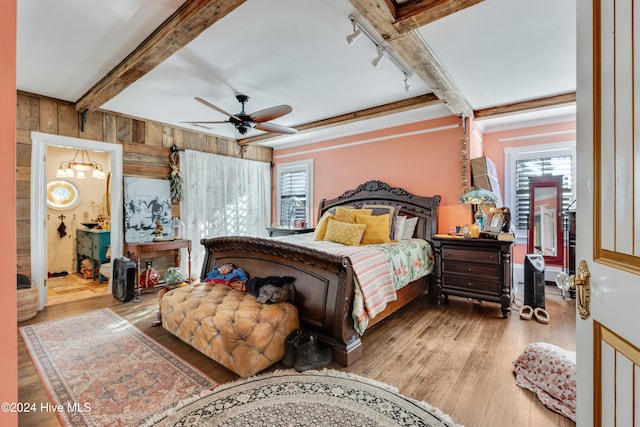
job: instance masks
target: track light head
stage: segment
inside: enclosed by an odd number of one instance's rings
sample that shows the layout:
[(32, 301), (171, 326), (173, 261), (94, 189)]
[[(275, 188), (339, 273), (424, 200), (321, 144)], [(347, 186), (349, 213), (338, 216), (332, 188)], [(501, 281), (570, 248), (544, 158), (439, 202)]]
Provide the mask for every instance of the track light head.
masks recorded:
[(411, 86), (410, 85), (408, 81), (408, 76), (405, 72), (404, 83), (404, 88), (407, 93), (409, 91)]
[(377, 49), (378, 54), (372, 61), (372, 65), (375, 67), (377, 67), (384, 55), (385, 49), (384, 47), (378, 46)]
[(357, 22), (354, 17), (350, 15), (349, 19), (352, 25), (353, 31), (353, 32), (346, 37), (348, 44), (352, 44), (355, 40), (362, 32), (362, 31), (359, 27)]
[(352, 44), (357, 37), (362, 33), (360, 29), (355, 27), (357, 26), (355, 24), (354, 22), (354, 29), (353, 33), (349, 34), (346, 38), (348, 44)]

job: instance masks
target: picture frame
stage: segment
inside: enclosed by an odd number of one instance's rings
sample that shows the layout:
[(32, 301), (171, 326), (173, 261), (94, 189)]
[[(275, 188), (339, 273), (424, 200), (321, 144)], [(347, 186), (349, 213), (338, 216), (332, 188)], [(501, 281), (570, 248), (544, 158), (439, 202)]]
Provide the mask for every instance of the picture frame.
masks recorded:
[(156, 221), (163, 226), (164, 233), (163, 237), (171, 233), (171, 214), (170, 181), (166, 179), (160, 179), (129, 177), (124, 178), (124, 207), (125, 229), (125, 243), (147, 243), (153, 241), (154, 237), (153, 233), (157, 226)]
[(483, 232), (495, 233), (499, 233), (502, 231), (504, 223), (504, 217), (502, 209), (498, 208), (491, 208), (490, 212), (484, 227)]

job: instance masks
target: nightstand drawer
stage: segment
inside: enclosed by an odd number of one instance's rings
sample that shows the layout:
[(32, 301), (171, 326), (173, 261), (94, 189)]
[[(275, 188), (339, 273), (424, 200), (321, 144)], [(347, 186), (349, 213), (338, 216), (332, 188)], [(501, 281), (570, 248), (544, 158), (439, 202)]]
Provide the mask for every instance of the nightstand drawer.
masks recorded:
[(474, 293), (485, 293), (488, 295), (495, 295), (499, 293), (500, 289), (500, 281), (497, 277), (494, 281), (488, 278), (450, 273), (446, 273), (443, 275), (442, 286), (442, 290), (445, 294), (449, 290), (457, 291), (456, 290)]
[(464, 249), (446, 247), (442, 249), (442, 255), (444, 260), (453, 260), (451, 259), (478, 262), (499, 263), (500, 261), (499, 251), (483, 250), (482, 251), (465, 249)]
[(499, 281), (500, 275), (500, 265), (483, 264), (466, 262), (456, 261), (444, 261), (442, 268), (443, 273), (455, 273), (468, 275), (472, 277), (481, 276), (495, 279), (496, 282)]

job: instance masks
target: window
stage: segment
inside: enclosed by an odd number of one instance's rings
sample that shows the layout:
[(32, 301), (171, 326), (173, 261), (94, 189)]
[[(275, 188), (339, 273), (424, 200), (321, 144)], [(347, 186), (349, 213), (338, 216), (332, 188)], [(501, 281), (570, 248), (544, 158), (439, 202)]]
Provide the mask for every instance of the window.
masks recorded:
[(529, 177), (559, 175), (563, 176), (562, 210), (566, 210), (571, 205), (575, 198), (575, 142), (564, 143), (546, 144), (513, 148), (505, 148), (505, 190), (507, 202), (507, 206), (511, 208), (512, 214), (512, 224), (516, 231), (517, 238), (526, 240), (527, 236), (530, 203), (529, 196)]
[(311, 204), (313, 201), (312, 184), (313, 176), (313, 159), (302, 161), (278, 164), (277, 169), (277, 180), (278, 184), (277, 189), (277, 214), (280, 226), (290, 226), (294, 224), (296, 220), (304, 220), (309, 226), (313, 226), (313, 220)]

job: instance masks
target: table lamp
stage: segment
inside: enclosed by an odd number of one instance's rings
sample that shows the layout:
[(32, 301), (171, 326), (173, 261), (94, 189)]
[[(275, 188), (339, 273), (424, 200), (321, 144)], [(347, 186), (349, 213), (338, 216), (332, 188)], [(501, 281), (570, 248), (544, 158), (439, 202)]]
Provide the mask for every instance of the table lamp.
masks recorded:
[(476, 188), (467, 192), (460, 196), (459, 203), (464, 204), (470, 204), (474, 205), (475, 212), (474, 215), (474, 224), (478, 226), (480, 231), (483, 229), (486, 218), (486, 215), (483, 210), (479, 205), (487, 204), (491, 204), (495, 205), (498, 198), (494, 193), (488, 190), (480, 188)]

